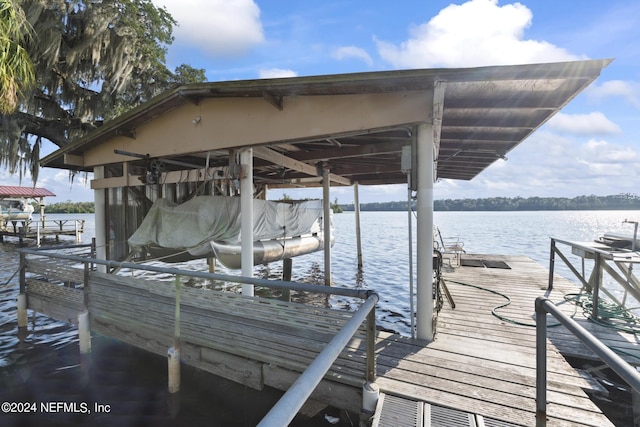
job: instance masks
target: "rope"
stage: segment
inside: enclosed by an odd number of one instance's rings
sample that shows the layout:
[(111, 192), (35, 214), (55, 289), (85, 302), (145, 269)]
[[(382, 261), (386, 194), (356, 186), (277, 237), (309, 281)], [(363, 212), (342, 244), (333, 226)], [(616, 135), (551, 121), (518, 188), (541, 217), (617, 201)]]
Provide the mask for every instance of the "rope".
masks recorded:
[(565, 294), (565, 301), (573, 302), (576, 306), (582, 307), (585, 317), (597, 324), (624, 332), (635, 334), (640, 334), (640, 319), (630, 311), (639, 309), (638, 307), (632, 308), (625, 308), (615, 303), (603, 299), (599, 299), (597, 308), (598, 314), (597, 320), (593, 318), (592, 314), (594, 310), (593, 297), (591, 293), (579, 293), (575, 294)]
[[(639, 308), (626, 308), (614, 303), (600, 299), (598, 305), (598, 319), (593, 319), (591, 315), (593, 310), (593, 299), (591, 294), (582, 292), (575, 294), (567, 294), (563, 297), (566, 301), (574, 303), (575, 308), (573, 313), (570, 317), (575, 317), (578, 307), (583, 307), (583, 313), (588, 320), (600, 325), (606, 327), (629, 333), (640, 334), (640, 318), (630, 312)], [(533, 327), (537, 325), (518, 321), (506, 317), (497, 313), (498, 310), (508, 306), (512, 300), (506, 295), (497, 291), (479, 286), (449, 279), (448, 282), (452, 282), (461, 285), (474, 288), (494, 294), (505, 298), (507, 302), (494, 307), (491, 312), (494, 316), (503, 321), (522, 326)], [(614, 351), (619, 354), (625, 355), (640, 360), (640, 357), (636, 355), (617, 347), (609, 347)], [(548, 324), (547, 327), (553, 327), (560, 326), (562, 323), (558, 323)]]

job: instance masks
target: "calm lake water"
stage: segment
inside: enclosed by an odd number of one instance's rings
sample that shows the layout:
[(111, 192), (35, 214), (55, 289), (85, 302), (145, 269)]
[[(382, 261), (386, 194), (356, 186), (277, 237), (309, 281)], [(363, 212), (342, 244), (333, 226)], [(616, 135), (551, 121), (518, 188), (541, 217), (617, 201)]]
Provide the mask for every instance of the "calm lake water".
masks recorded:
[[(91, 367), (80, 363), (77, 346), (77, 333), (74, 327), (38, 315), (33, 326), (30, 317), (29, 335), (23, 343), (18, 340), (15, 302), (18, 291), (18, 277), (12, 277), (18, 267), (17, 240), (8, 239), (0, 245), (0, 286), (0, 402), (78, 402), (109, 405), (109, 414), (60, 413), (52, 414), (0, 414), (0, 425), (115, 425), (120, 426), (165, 425), (254, 426), (278, 398), (278, 392), (260, 394), (193, 369), (183, 368), (183, 383), (178, 402), (166, 392), (166, 360), (103, 337), (94, 337)], [(434, 221), (444, 237), (460, 237), (467, 253), (484, 253), (528, 256), (548, 267), (550, 237), (578, 241), (591, 241), (606, 232), (633, 233), (633, 225), (622, 223), (625, 219), (640, 220), (640, 211), (538, 211), (534, 212), (435, 212)], [(409, 336), (409, 278), (407, 212), (361, 212), (361, 225), (364, 268), (360, 273), (357, 268), (354, 213), (334, 214), (336, 242), (332, 250), (332, 278), (334, 286), (359, 287), (377, 290), (381, 298), (377, 309), (378, 325)], [(293, 281), (322, 281), (323, 254), (319, 252), (294, 259)], [(81, 218), (87, 220), (82, 241), (88, 243), (94, 235), (93, 215), (50, 215), (46, 217)], [(325, 409), (313, 421), (301, 421), (299, 425), (330, 425), (324, 417), (339, 415)], [(281, 265), (275, 264), (268, 269), (258, 267), (255, 274), (275, 278), (281, 273)], [(571, 279), (571, 272), (558, 261), (555, 272)], [(190, 263), (188, 267), (207, 271), (203, 260)], [(331, 305), (346, 308), (350, 301), (331, 299)]]

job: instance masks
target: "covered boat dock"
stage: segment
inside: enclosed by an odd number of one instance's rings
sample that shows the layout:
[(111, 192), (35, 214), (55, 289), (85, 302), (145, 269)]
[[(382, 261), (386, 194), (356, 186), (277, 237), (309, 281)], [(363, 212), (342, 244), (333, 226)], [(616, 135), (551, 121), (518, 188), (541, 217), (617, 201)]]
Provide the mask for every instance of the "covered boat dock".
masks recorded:
[[(493, 359), (478, 347), (469, 346), (463, 337), (475, 334), (473, 321), (466, 325), (471, 331), (451, 334), (455, 339), (440, 339), (437, 304), (433, 297), (433, 184), (438, 179), (471, 179), (517, 146), (596, 79), (609, 60), (595, 60), (562, 63), (456, 69), (414, 70), (198, 84), (178, 87), (121, 116), (83, 138), (42, 159), (43, 166), (93, 172), (96, 209), (96, 251), (69, 283), (63, 297), (48, 297), (61, 289), (24, 280), (23, 292), (30, 308), (55, 316), (50, 308), (68, 299), (67, 321), (77, 321), (81, 335), (87, 337), (92, 329), (162, 354), (169, 348), (169, 388), (182, 350), (187, 363), (234, 372), (237, 382), (271, 383), (283, 390), (298, 391), (298, 381), (321, 360), (327, 364), (323, 348), (339, 349), (316, 383), (304, 381), (305, 393), (291, 393), (301, 398), (271, 425), (285, 425), (308, 396), (326, 403), (349, 406), (349, 410), (373, 414), (369, 391), (377, 388), (394, 396), (407, 397), (424, 411), (425, 403), (468, 412), (501, 422), (527, 426), (535, 423), (536, 408), (530, 349), (524, 351), (520, 345), (500, 346)], [(397, 184), (407, 183), (409, 196), (417, 202), (417, 249), (416, 340), (377, 332), (375, 357), (371, 352), (371, 305), (376, 292), (360, 296), (364, 301), (357, 313), (348, 313), (349, 321), (336, 313), (299, 307), (291, 302), (266, 302), (254, 295), (254, 285), (286, 288), (298, 285), (259, 283), (253, 278), (252, 199), (266, 196), (269, 188), (309, 186), (323, 187), (325, 233), (330, 231), (328, 208), (331, 186), (354, 186), (356, 201), (358, 185)], [(178, 310), (178, 293), (116, 274), (121, 268), (143, 268), (119, 263), (130, 258), (126, 240), (136, 231), (154, 201), (162, 197), (179, 204), (202, 195), (238, 196), (241, 200), (242, 273), (233, 280), (244, 283), (241, 297), (223, 295), (247, 308), (247, 314), (218, 312), (214, 294), (186, 292)], [(273, 341), (282, 346), (275, 357), (283, 366), (256, 351), (245, 351), (254, 338), (238, 328), (236, 337), (218, 341), (201, 324), (212, 314), (232, 328), (263, 323), (274, 317), (293, 328), (306, 352), (309, 336), (321, 343), (303, 357), (289, 350), (283, 337)], [(606, 422), (578, 389), (583, 385), (569, 366), (558, 359), (558, 375), (576, 386), (550, 406), (549, 419), (565, 425), (582, 418)], [(436, 379), (440, 372), (458, 372), (464, 366), (493, 373), (481, 391), (472, 377), (453, 385)], [(459, 361), (450, 371), (435, 371), (415, 359), (427, 362), (442, 344), (449, 349), (440, 357)], [(161, 328), (130, 321), (136, 316), (135, 303), (144, 308), (158, 297), (166, 302), (151, 305)], [(333, 402), (331, 397), (336, 381), (354, 393)], [(325, 245), (324, 283), (331, 284), (330, 245)], [(516, 380), (500, 369), (512, 358), (518, 386), (505, 387)], [(509, 392), (499, 399), (493, 397), (512, 387), (518, 407), (508, 405)], [(463, 347), (478, 350), (457, 358), (455, 340)], [(48, 267), (41, 264), (39, 274), (49, 278)], [(383, 368), (382, 362), (395, 364), (402, 369)], [(90, 341), (81, 338), (81, 347), (90, 348)], [(344, 292), (329, 287), (320, 293)], [(209, 342), (221, 342), (217, 348), (207, 348)], [(183, 318), (191, 326), (180, 329)], [(347, 340), (342, 336), (349, 324)], [(255, 371), (246, 367), (256, 362)], [(370, 369), (376, 359), (378, 368)]]
[[(0, 186), (0, 205), (5, 201), (18, 201), (25, 206), (26, 211), (16, 210), (12, 213), (11, 208), (2, 210), (0, 214), (0, 241), (4, 241), (5, 237), (19, 238), (21, 245), (25, 239), (34, 239), (38, 247), (45, 236), (54, 236), (57, 242), (63, 236), (74, 236), (77, 242), (81, 241), (81, 236), (84, 231), (84, 220), (61, 219), (47, 220), (45, 214), (45, 205), (44, 198), (56, 195), (45, 188), (13, 186)], [(29, 204), (29, 200), (37, 202), (39, 206), (39, 221), (32, 220), (32, 213), (36, 210)]]

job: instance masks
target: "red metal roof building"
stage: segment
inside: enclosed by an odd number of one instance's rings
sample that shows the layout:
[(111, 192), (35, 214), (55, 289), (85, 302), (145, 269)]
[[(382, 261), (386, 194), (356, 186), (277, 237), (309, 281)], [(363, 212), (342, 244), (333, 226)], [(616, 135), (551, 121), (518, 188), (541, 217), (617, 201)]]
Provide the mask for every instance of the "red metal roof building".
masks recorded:
[(51, 196), (55, 196), (55, 194), (48, 190), (44, 188), (31, 187), (11, 186), (6, 186), (0, 185), (0, 198), (13, 197), (23, 197), (34, 198)]

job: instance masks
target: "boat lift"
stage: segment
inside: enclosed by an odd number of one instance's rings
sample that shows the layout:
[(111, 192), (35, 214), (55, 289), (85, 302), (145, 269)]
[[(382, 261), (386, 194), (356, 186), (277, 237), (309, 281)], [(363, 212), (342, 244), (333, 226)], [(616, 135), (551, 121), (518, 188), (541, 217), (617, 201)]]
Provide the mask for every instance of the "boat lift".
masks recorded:
[[(593, 242), (575, 242), (551, 238), (548, 290), (553, 289), (555, 258), (556, 254), (563, 261), (580, 282), (583, 289), (592, 294), (593, 302), (591, 317), (594, 321), (599, 319), (598, 307), (601, 292), (621, 307), (626, 307), (628, 295), (640, 302), (640, 280), (633, 271), (635, 265), (640, 263), (640, 253), (636, 249), (637, 234), (630, 238), (626, 238), (620, 234), (607, 234)], [(603, 279), (604, 271), (624, 289), (624, 296), (621, 300), (603, 286)], [(571, 248), (571, 253), (581, 258), (582, 264), (580, 272), (558, 247), (558, 244), (567, 245)], [(593, 268), (588, 278), (585, 271), (585, 260), (594, 260)]]

